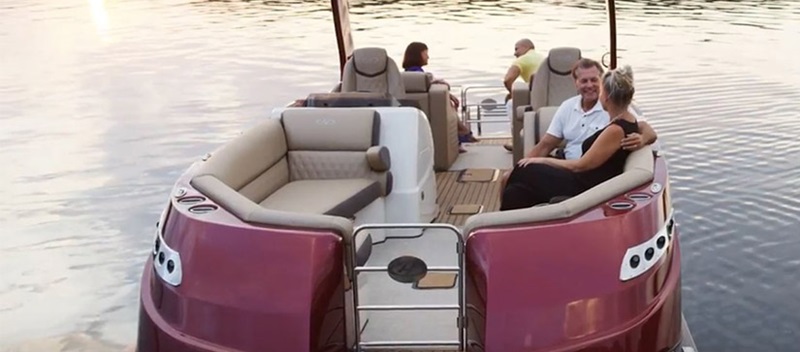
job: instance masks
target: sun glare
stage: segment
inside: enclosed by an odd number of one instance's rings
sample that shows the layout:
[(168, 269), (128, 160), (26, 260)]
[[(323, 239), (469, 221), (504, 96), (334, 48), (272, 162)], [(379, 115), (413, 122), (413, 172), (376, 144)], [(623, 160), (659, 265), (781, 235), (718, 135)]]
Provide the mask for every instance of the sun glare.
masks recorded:
[(98, 35), (103, 42), (106, 43), (111, 42), (111, 38), (109, 32), (109, 22), (108, 13), (104, 4), (104, 0), (88, 0), (91, 13), (94, 24)]

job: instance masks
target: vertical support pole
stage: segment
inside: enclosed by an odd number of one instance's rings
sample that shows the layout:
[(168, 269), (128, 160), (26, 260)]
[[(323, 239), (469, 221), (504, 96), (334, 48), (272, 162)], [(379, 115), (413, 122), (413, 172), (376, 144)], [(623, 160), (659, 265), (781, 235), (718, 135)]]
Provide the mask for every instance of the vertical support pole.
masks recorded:
[(610, 32), (610, 63), (609, 68), (614, 70), (617, 66), (617, 48), (616, 13), (615, 0), (607, 0), (607, 9), (609, 22)]
[(350, 23), (349, 18), (349, 7), (348, 0), (331, 0), (331, 7), (334, 23), (336, 37), (340, 64), (340, 77), (343, 72), (344, 66), (347, 60), (352, 53), (353, 49), (353, 43)]

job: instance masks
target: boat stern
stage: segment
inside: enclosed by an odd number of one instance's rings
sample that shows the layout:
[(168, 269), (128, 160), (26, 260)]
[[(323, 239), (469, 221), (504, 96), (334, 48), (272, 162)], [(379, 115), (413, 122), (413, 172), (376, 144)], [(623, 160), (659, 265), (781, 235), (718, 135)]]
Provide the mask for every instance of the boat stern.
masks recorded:
[(181, 195), (172, 198), (159, 223), (152, 254), (146, 262), (141, 283), (139, 327), (137, 351), (158, 352), (256, 350), (307, 351), (341, 351), (345, 349), (344, 267), (342, 262), (344, 246), (341, 236), (330, 231), (277, 228), (250, 225), (241, 221), (186, 184), (176, 187)]

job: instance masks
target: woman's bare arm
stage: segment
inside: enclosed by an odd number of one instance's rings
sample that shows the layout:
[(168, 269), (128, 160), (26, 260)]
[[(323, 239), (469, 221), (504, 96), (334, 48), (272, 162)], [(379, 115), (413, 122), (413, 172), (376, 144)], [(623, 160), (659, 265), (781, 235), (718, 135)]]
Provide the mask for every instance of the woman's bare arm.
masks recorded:
[(600, 166), (608, 160), (620, 147), (619, 141), (624, 137), (624, 131), (620, 126), (612, 124), (605, 129), (598, 137), (596, 141), (592, 144), (591, 148), (578, 159), (572, 160), (563, 160), (552, 158), (546, 158), (545, 163), (558, 167), (564, 168), (574, 172), (580, 172), (594, 169)]

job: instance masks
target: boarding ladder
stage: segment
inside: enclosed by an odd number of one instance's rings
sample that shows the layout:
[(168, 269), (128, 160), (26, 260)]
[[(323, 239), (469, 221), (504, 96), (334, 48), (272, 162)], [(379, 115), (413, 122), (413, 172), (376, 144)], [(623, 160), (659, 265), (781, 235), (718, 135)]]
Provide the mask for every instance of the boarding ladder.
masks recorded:
[[(355, 347), (354, 352), (368, 351), (377, 349), (434, 348), (456, 348), (460, 351), (465, 351), (465, 333), (466, 329), (464, 275), (464, 242), (462, 234), (458, 228), (450, 224), (410, 224), (367, 224), (356, 227), (353, 237), (353, 243), (357, 243), (358, 235), (367, 235), (366, 230), (381, 229), (422, 229), (421, 235), (413, 238), (434, 234), (440, 235), (445, 232), (425, 232), (429, 229), (443, 229), (456, 236), (455, 249), (457, 256), (457, 266), (427, 266), (427, 272), (448, 272), (457, 274), (457, 301), (452, 304), (422, 304), (400, 305), (377, 304), (363, 305), (359, 300), (359, 274), (367, 272), (385, 272), (389, 274), (390, 266), (374, 266), (358, 265), (356, 255), (357, 251), (355, 246), (350, 246), (350, 255), (354, 266), (351, 272), (353, 295), (353, 312), (355, 320)], [(437, 341), (425, 340), (403, 341), (362, 341), (361, 312), (374, 311), (440, 311), (442, 310), (457, 311), (457, 318), (453, 323), (458, 332), (458, 340), (441, 340)], [(404, 238), (393, 237), (392, 240), (403, 240)]]

